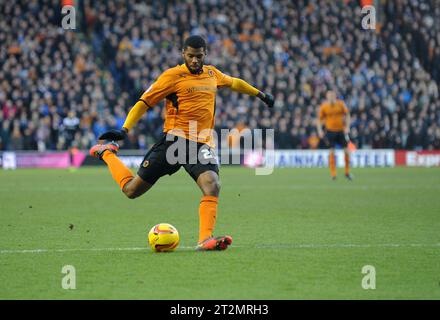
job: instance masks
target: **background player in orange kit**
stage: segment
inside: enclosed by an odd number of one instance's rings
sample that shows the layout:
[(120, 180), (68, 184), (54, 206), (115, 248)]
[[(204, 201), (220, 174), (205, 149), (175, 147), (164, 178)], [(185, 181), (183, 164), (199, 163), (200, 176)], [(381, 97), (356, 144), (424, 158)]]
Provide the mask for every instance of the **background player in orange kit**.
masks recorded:
[(343, 101), (339, 99), (336, 99), (336, 93), (330, 90), (326, 94), (326, 100), (321, 104), (317, 121), (317, 131), (320, 138), (324, 138), (324, 134), (322, 127), (323, 123), (326, 129), (325, 136), (325, 140), (330, 149), (329, 158), (329, 164), (331, 176), (334, 181), (336, 178), (336, 168), (335, 153), (334, 151), (337, 144), (344, 148), (345, 160), (345, 177), (350, 180), (352, 180), (352, 176), (350, 173), (350, 155), (347, 146), (349, 142), (350, 118), (350, 114), (348, 109)]
[[(215, 99), (217, 88), (228, 87), (234, 91), (258, 97), (270, 107), (274, 104), (273, 96), (262, 92), (240, 79), (225, 75), (213, 66), (203, 64), (207, 51), (205, 40), (199, 36), (191, 36), (185, 40), (182, 52), (184, 64), (178, 65), (163, 72), (158, 78), (142, 95), (139, 100), (130, 111), (121, 130), (110, 130), (98, 138), (112, 141), (106, 144), (97, 144), (90, 149), (90, 155), (102, 159), (107, 165), (114, 179), (119, 185), (122, 191), (127, 197), (132, 199), (140, 196), (150, 189), (159, 178), (167, 174), (171, 175), (179, 170), (182, 165), (200, 188), (203, 194), (199, 208), (199, 233), (198, 250), (225, 250), (232, 242), (232, 238), (228, 236), (213, 237), (213, 232), (216, 220), (218, 199), (220, 190), (219, 173), (217, 161), (211, 150), (213, 143), (211, 133), (214, 127)], [(147, 153), (138, 171), (136, 176), (116, 157), (119, 146), (114, 141), (122, 140), (126, 137), (127, 133), (139, 120), (145, 112), (164, 99), (166, 99), (166, 111), (163, 136)], [(175, 143), (183, 140), (185, 144), (185, 160), (172, 164), (167, 157), (167, 150)], [(196, 123), (197, 127), (196, 133), (191, 131), (190, 123)], [(196, 153), (188, 146), (192, 143), (197, 144)], [(201, 153), (206, 161), (200, 161)]]

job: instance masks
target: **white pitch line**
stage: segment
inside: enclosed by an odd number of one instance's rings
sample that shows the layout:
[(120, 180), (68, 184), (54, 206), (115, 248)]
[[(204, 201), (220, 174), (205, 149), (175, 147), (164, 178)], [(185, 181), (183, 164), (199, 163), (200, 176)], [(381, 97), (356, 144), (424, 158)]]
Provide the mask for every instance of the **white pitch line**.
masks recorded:
[[(57, 249), (35, 249), (13, 250), (0, 250), (0, 254), (33, 253), (56, 253), (77, 252), (91, 252), (110, 251), (108, 252), (115, 251), (147, 251), (151, 249), (147, 247), (132, 247), (130, 248), (79, 248)], [(179, 247), (179, 249), (193, 249), (196, 247)]]
[[(417, 244), (403, 244), (389, 243), (387, 244), (273, 244), (249, 246), (231, 246), (234, 248), (265, 249), (329, 249), (364, 248), (414, 248), (418, 247), (427, 248), (440, 248), (440, 243), (426, 244), (421, 243)], [(55, 253), (78, 252), (101, 252), (105, 251), (109, 252), (118, 251), (148, 251), (151, 249), (147, 247), (129, 247), (125, 248), (70, 248), (62, 249), (25, 249), (21, 250), (11, 249), (6, 249), (0, 250), (0, 254), (24, 254), (28, 253), (32, 254), (39, 253)], [(192, 246), (180, 246), (176, 251), (185, 250), (193, 250), (196, 248)]]
[(300, 248), (323, 249), (330, 249), (334, 248), (338, 249), (345, 248), (392, 248), (407, 247), (405, 248), (414, 247), (423, 247), (436, 248), (440, 248), (440, 243), (426, 244), (421, 243), (417, 244), (411, 243), (406, 244), (387, 243), (383, 244), (279, 244), (259, 245), (255, 248), (266, 249), (271, 248), (275, 249), (276, 248), (280, 249), (287, 248)]

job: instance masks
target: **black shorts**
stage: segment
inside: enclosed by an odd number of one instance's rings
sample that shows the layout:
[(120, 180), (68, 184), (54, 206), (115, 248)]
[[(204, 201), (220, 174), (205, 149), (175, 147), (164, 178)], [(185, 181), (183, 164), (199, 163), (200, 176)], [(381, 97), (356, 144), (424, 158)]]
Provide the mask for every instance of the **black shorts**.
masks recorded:
[(326, 142), (329, 148), (335, 148), (337, 144), (338, 145), (344, 148), (347, 147), (348, 142), (346, 138), (346, 136), (343, 131), (327, 131), (326, 134)]
[[(198, 143), (176, 136), (168, 135), (164, 134), (158, 142), (148, 151), (143, 160), (137, 173), (142, 179), (148, 183), (153, 184), (160, 178), (166, 174), (171, 175), (177, 172), (182, 165), (196, 182), (201, 173), (208, 171), (213, 171), (219, 173), (217, 158), (213, 150), (207, 145), (202, 143)], [(167, 140), (172, 139), (171, 142)]]

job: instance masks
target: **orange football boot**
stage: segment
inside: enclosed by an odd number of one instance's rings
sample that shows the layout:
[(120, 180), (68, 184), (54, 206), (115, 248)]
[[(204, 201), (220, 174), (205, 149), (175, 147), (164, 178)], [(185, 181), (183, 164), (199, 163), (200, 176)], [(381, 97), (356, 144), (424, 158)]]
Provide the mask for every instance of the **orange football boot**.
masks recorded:
[(210, 237), (199, 243), (196, 249), (198, 251), (223, 250), (227, 249), (228, 246), (232, 244), (232, 237), (230, 236), (220, 236), (218, 237)]
[(115, 142), (109, 142), (111, 143), (103, 144), (97, 144), (90, 149), (89, 154), (94, 157), (102, 160), (102, 157), (105, 151), (109, 151), (115, 154), (117, 153), (119, 149), (119, 145)]

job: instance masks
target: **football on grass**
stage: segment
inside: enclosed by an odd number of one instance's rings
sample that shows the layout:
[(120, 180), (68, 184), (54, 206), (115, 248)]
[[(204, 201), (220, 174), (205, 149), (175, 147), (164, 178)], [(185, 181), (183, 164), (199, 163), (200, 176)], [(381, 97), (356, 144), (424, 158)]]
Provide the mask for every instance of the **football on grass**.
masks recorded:
[(167, 252), (175, 250), (179, 243), (179, 234), (176, 228), (170, 224), (166, 223), (161, 223), (152, 227), (148, 234), (148, 238), (149, 244), (154, 252)]

